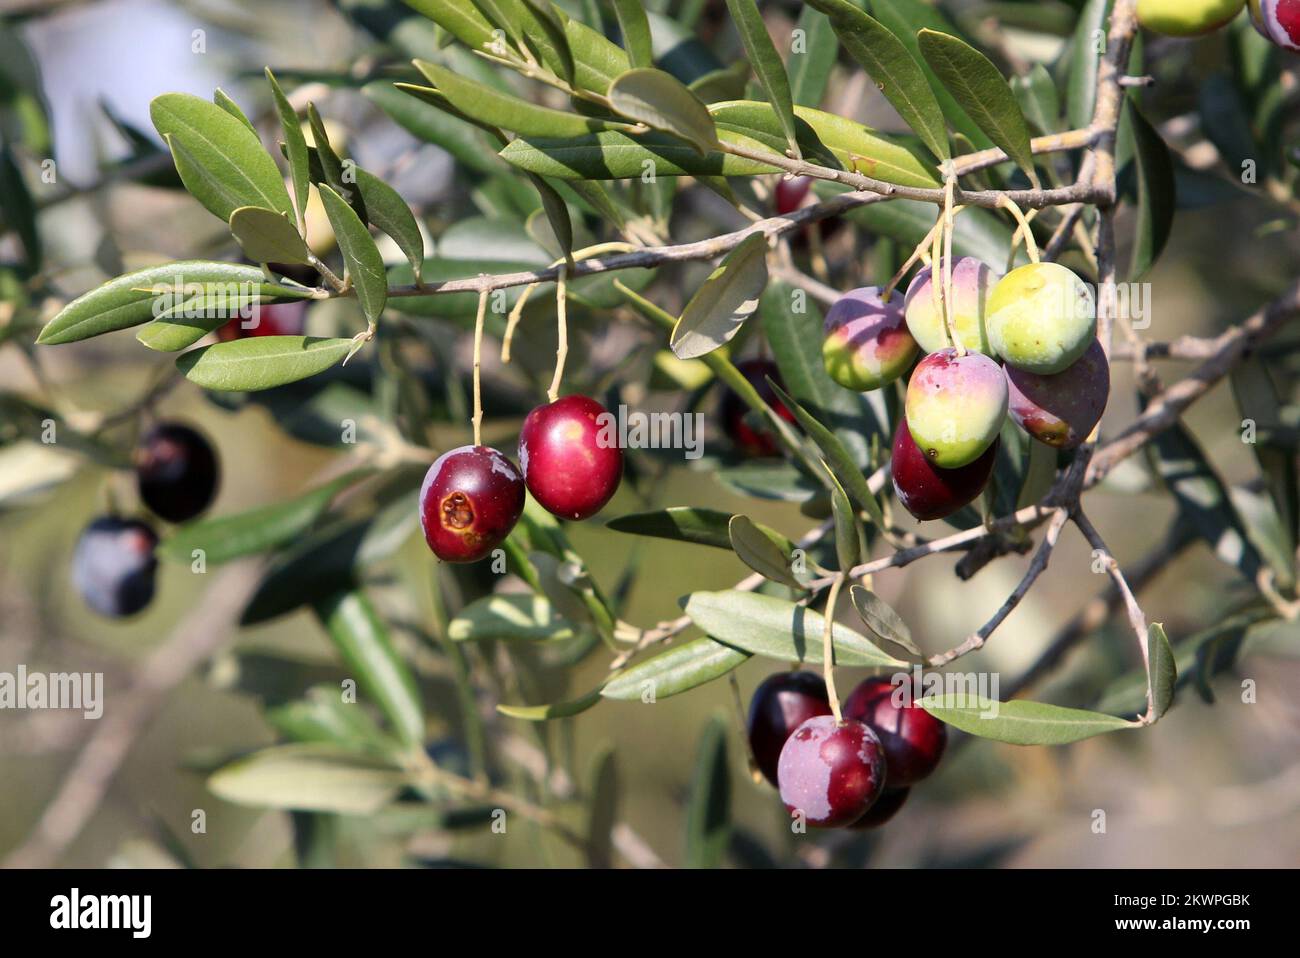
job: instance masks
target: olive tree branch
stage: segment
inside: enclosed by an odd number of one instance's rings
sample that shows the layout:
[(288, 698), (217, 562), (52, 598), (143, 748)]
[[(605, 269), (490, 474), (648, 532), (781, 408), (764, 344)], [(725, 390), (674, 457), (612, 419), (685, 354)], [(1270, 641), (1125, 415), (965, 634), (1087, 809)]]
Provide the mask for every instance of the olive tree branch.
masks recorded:
[(1071, 513), (1064, 507), (1059, 507), (1054, 510), (1043, 540), (1023, 578), (997, 611), (980, 629), (970, 635), (959, 645), (947, 651), (929, 657), (926, 662), (933, 668), (941, 667), (962, 656), (981, 649), (992, 634), (1020, 603), (1047, 566), (1062, 529)]
[(1073, 515), (1073, 521), (1093, 548), (1097, 552), (1122, 599), (1139, 648), (1147, 680), (1147, 711), (1140, 720), (1142, 724), (1151, 724), (1156, 720), (1154, 686), (1150, 663), (1147, 620), (1118, 562), (1110, 552), (1105, 542), (1083, 512), (1079, 510)]
[[(1036, 684), (1054, 670), (1073, 648), (1103, 625), (1123, 601), (1123, 596), (1113, 581), (1102, 593), (1095, 596), (1061, 628), (1034, 662), (1005, 691), (1008, 700)], [(1191, 523), (1175, 521), (1170, 527), (1162, 542), (1131, 565), (1124, 573), (1134, 595), (1140, 592), (1183, 551), (1199, 538)]]

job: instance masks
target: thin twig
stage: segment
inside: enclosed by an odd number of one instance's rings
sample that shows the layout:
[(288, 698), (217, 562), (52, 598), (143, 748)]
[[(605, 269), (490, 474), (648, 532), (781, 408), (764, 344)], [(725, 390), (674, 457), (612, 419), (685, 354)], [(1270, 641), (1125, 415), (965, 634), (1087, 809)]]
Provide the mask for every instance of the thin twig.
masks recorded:
[(1017, 586), (993, 616), (978, 630), (970, 635), (959, 645), (947, 651), (929, 657), (928, 664), (932, 667), (941, 667), (958, 658), (982, 648), (987, 640), (1020, 603), (1047, 566), (1062, 529), (1069, 517), (1069, 511), (1062, 507), (1055, 510), (1043, 540), (1028, 569)]

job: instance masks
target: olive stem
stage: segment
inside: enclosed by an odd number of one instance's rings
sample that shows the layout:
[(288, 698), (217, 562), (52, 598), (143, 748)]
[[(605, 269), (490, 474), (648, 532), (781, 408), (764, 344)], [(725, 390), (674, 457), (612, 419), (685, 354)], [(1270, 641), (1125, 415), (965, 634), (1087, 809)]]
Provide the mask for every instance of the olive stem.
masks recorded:
[(1040, 263), (1040, 253), (1028, 219), (1015, 201), (1004, 195), (999, 198), (999, 207), (1007, 209), (1017, 221), (1019, 225), (1016, 233), (1012, 241), (1012, 252), (1013, 256), (1022, 234), (1032, 263), (1036, 264)]
[(551, 403), (557, 402), (568, 350), (567, 315), (567, 283), (570, 265), (567, 261), (561, 266), (556, 286), (557, 328), (557, 342), (556, 363), (553, 378), (548, 391), (548, 398)]
[(742, 740), (745, 744), (745, 751), (748, 770), (751, 778), (755, 784), (762, 783), (763, 777), (756, 760), (747, 732), (746, 714), (739, 685), (734, 672), (728, 674), (728, 678), (734, 706), (739, 725)]
[[(509, 364), (511, 357), (511, 347), (514, 335), (524, 308), (531, 294), (542, 282), (532, 282), (524, 289), (508, 317), (507, 326), (502, 339), (501, 356), (502, 363)], [(571, 259), (561, 258), (551, 263), (551, 268), (560, 268), (570, 261), (575, 264), (580, 260), (609, 253), (630, 253), (638, 249), (633, 244), (621, 242), (606, 242), (584, 248), (573, 253)]]
[(946, 321), (946, 309), (943, 299), (943, 290), (941, 280), (942, 239), (944, 230), (944, 219), (941, 214), (936, 222), (936, 229), (931, 233), (930, 266), (930, 283), (932, 303), (932, 307), (939, 318), (951, 345), (955, 345), (951, 327)]
[(882, 294), (882, 300), (888, 304), (897, 286), (912, 267), (924, 256), (926, 251), (930, 246), (933, 240), (935, 232), (940, 229), (942, 221), (937, 219), (935, 224), (915, 248), (911, 255), (885, 288)]
[(842, 571), (834, 577), (831, 584), (824, 613), (823, 644), (823, 673), (829, 701), (836, 723), (841, 724), (843, 720), (839, 699), (836, 689), (834, 679), (833, 629), (835, 608), (841, 588), (847, 576)]
[(952, 249), (954, 229), (954, 193), (957, 177), (950, 161), (945, 167), (945, 200), (942, 214), (944, 246), (942, 266), (942, 275), (944, 286), (945, 322), (958, 356), (964, 356), (966, 351), (958, 336), (954, 311), (952, 276)]
[(474, 408), (472, 420), (475, 446), (481, 446), (482, 401), (481, 396), (481, 364), (482, 340), (488, 296), (488, 292), (484, 289), (479, 296), (475, 324), (473, 352), (473, 404)]

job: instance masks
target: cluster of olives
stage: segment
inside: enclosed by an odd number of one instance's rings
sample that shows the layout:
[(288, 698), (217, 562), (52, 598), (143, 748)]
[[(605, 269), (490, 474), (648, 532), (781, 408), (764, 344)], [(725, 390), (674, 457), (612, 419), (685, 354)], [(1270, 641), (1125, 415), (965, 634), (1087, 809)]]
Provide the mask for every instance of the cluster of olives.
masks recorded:
[(420, 493), (420, 519), (427, 543), (437, 557), (447, 562), (475, 562), (487, 556), (507, 537), (523, 513), (526, 489), (548, 512), (565, 519), (584, 520), (596, 514), (615, 494), (623, 473), (623, 453), (617, 444), (602, 440), (607, 412), (600, 403), (583, 395), (570, 395), (533, 409), (524, 420), (518, 447), (519, 467), (497, 449), (479, 445), (466, 445), (442, 454), (428, 469)]
[(1175, 37), (1194, 37), (1211, 33), (1230, 23), (1248, 6), (1252, 22), (1259, 33), (1279, 47), (1300, 52), (1300, 0), (1239, 0), (1137, 0), (1137, 17), (1142, 26), (1158, 34)]
[[(892, 473), (898, 499), (918, 520), (945, 518), (973, 501), (982, 491), (992, 471), (1002, 424), (1008, 413), (1034, 439), (1060, 449), (1074, 448), (1088, 437), (1103, 414), (1109, 394), (1109, 366), (1096, 337), (1096, 311), (1092, 290), (1067, 267), (1045, 262), (1022, 266), (999, 278), (981, 261), (967, 256), (952, 263), (950, 303), (946, 309), (932, 288), (932, 269), (924, 268), (914, 278), (901, 305), (874, 286), (851, 290), (833, 304), (825, 319), (824, 365), (831, 378), (848, 389), (867, 391), (887, 386), (910, 370), (904, 413), (893, 442)], [(940, 292), (947, 282), (939, 270)], [(944, 313), (950, 312), (952, 335)]]
[(751, 753), (761, 774), (777, 789), (790, 814), (801, 814), (810, 826), (868, 829), (885, 823), (903, 806), (912, 786), (935, 771), (947, 742), (946, 726), (915, 703), (911, 679), (896, 683), (885, 677), (874, 677), (860, 683), (843, 703), (841, 723), (834, 718), (823, 678), (811, 672), (787, 672), (768, 677), (753, 694), (747, 725)]
[[(95, 518), (81, 533), (74, 551), (72, 577), (74, 588), (91, 609), (112, 619), (136, 615), (151, 603), (155, 590), (157, 533), (148, 521), (107, 515)], [(219, 470), (216, 454), (207, 439), (193, 428), (176, 422), (165, 422), (150, 430), (134, 453), (134, 466), (140, 500), (155, 516), (174, 524), (197, 517), (210, 505), (217, 489)]]

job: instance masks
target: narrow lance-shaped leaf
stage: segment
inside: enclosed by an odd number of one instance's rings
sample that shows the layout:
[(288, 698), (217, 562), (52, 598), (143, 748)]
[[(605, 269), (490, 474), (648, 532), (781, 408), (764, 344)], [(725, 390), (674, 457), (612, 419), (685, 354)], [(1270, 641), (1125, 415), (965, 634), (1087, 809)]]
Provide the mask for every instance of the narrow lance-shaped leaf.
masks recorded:
[(376, 322), (387, 301), (387, 277), (382, 258), (372, 236), (354, 210), (330, 186), (320, 186), (320, 193), (330, 222), (337, 239), (364, 314), (371, 323)]
[(256, 135), (238, 119), (219, 106), (188, 94), (171, 93), (156, 97), (150, 104), (151, 118), (160, 135), (171, 142), (180, 144), (187, 159), (178, 161), (177, 167), (187, 188), (212, 212), (225, 222), (238, 206), (260, 206), (288, 214), (293, 213), (293, 206), (275, 162), (263, 148)]
[(406, 5), (420, 12), (472, 50), (484, 49), (493, 39), (493, 25), (470, 0), (402, 0)]
[(333, 642), (364, 693), (373, 699), (388, 719), (401, 740), (412, 746), (420, 746), (424, 737), (424, 722), (419, 691), (410, 669), (393, 648), (386, 629), (369, 599), (362, 592), (353, 591), (337, 594), (317, 604), (316, 609)]
[(628, 56), (620, 47), (605, 37), (603, 33), (566, 14), (559, 5), (552, 5), (552, 9), (562, 22), (566, 39), (573, 56), (575, 65), (575, 82), (578, 87), (606, 94), (612, 81), (631, 66)]
[(624, 116), (658, 130), (674, 135), (691, 144), (702, 157), (717, 146), (717, 136), (713, 121), (706, 107), (694, 94), (672, 75), (654, 68), (638, 68), (627, 71), (616, 78), (609, 88), (608, 96), (614, 110)]
[(390, 753), (398, 743), (379, 728), (368, 712), (343, 701), (336, 688), (328, 686), (318, 686), (309, 690), (306, 697), (269, 710), (265, 714), (266, 721), (284, 736), (296, 742), (330, 743), (354, 749), (373, 748)]
[(838, 438), (812, 416), (780, 387), (769, 379), (769, 383), (776, 391), (780, 399), (794, 415), (799, 423), (825, 455), (827, 465), (853, 501), (868, 514), (877, 527), (883, 530), (886, 526), (880, 505), (859, 468)]
[(907, 51), (919, 64), (950, 128), (966, 137), (975, 149), (991, 148), (992, 144), (956, 101), (925, 60), (920, 50), (918, 35), (922, 29), (931, 29), (940, 32), (960, 36), (960, 31), (943, 13), (939, 6), (926, 0), (869, 0), (869, 12), (899, 40)]
[[(1247, 632), (1261, 622), (1274, 618), (1277, 613), (1262, 602), (1223, 610), (1225, 617), (1212, 626), (1181, 639), (1175, 647), (1171, 645), (1175, 673), (1174, 690), (1195, 680), (1199, 693), (1209, 701), (1214, 699), (1208, 683), (1214, 675), (1231, 666)], [(1147, 711), (1149, 684), (1145, 666), (1139, 666), (1111, 682), (1098, 697), (1095, 707), (1102, 712), (1139, 715)]]
[(63, 308), (42, 330), (37, 340), (40, 344), (68, 343), (141, 324), (198, 297), (211, 302), (241, 303), (254, 296), (267, 303), (312, 297), (311, 290), (270, 282), (260, 269), (242, 264), (196, 261), (181, 261), (129, 273), (108, 282), (82, 295)]
[(865, 465), (869, 460), (870, 437), (879, 433), (887, 441), (888, 421), (878, 397), (853, 392), (832, 381), (826, 371), (822, 355), (823, 317), (819, 307), (806, 296), (800, 304), (803, 310), (795, 310), (796, 293), (794, 287), (777, 280), (764, 292), (759, 309), (761, 324), (786, 389), (817, 421), (829, 424), (855, 462)]
[(576, 63), (566, 35), (563, 20), (559, 11), (549, 0), (519, 0), (525, 19), (525, 32), (527, 41), (546, 66), (572, 87), (576, 79)]
[(741, 60), (724, 68), (712, 71), (693, 80), (687, 87), (700, 99), (707, 104), (744, 98), (750, 74), (749, 62)]
[(1213, 549), (1220, 560), (1237, 569), (1248, 582), (1255, 583), (1262, 559), (1251, 542), (1220, 478), (1208, 461), (1198, 442), (1180, 422), (1159, 433), (1147, 448), (1147, 455), (1177, 502), (1181, 513), (1193, 524), (1199, 534)]
[(1149, 686), (1154, 719), (1158, 720), (1172, 705), (1177, 685), (1177, 670), (1174, 654), (1162, 624), (1152, 623), (1148, 626), (1147, 648), (1149, 672), (1150, 676)]
[(792, 551), (768, 536), (761, 527), (744, 515), (736, 515), (730, 520), (729, 527), (730, 544), (735, 553), (747, 566), (770, 580), (801, 590), (807, 585), (799, 579), (791, 568)]
[(1114, 0), (1088, 0), (1079, 18), (1071, 44), (1069, 56), (1069, 73), (1066, 86), (1067, 96), (1067, 117), (1071, 128), (1084, 128), (1092, 121), (1096, 97), (1097, 81), (1101, 61), (1107, 42), (1106, 30)]
[[(772, 596), (736, 590), (718, 592), (696, 592), (687, 597), (684, 608), (694, 622), (716, 640), (747, 652), (787, 662), (818, 664), (822, 663), (824, 616), (791, 601)], [(907, 664), (882, 651), (859, 633), (837, 622), (833, 630), (835, 664), (846, 666), (891, 667)]]
[[(794, 109), (796, 134), (801, 143), (805, 157), (821, 164), (855, 171), (874, 178), (901, 185), (933, 188), (941, 185), (928, 161), (918, 151), (855, 121), (816, 109), (800, 106)], [(784, 134), (775, 112), (770, 104), (747, 100), (734, 100), (711, 104), (709, 108), (722, 140), (730, 143), (733, 133), (758, 141), (778, 155), (784, 150)]]
[(806, 4), (801, 8), (796, 28), (802, 31), (803, 43), (791, 49), (789, 64), (789, 77), (793, 102), (797, 105), (816, 107), (823, 98), (831, 72), (835, 65), (838, 42), (828, 16)]
[(714, 510), (691, 507), (671, 507), (666, 509), (649, 512), (629, 514), (609, 520), (605, 525), (609, 528), (620, 532), (686, 542), (726, 549), (731, 549), (728, 527), (733, 517), (731, 513)]
[[(404, 199), (395, 189), (369, 171), (355, 165), (350, 168), (355, 180), (353, 186), (360, 194), (369, 222), (390, 237), (406, 256), (412, 267), (412, 274), (417, 282), (422, 278), (424, 255), (424, 239), (414, 215)], [(310, 181), (320, 183), (325, 181), (316, 148), (308, 147), (308, 165)]]
[(256, 135), (256, 130), (252, 123), (239, 105), (221, 89), (217, 88), (214, 92), (213, 102), (242, 123), (248, 130)]
[(612, 0), (624, 47), (627, 51), (633, 67), (650, 67), (653, 63), (653, 56), (650, 27), (641, 0)]
[(328, 185), (353, 209), (359, 219), (364, 223), (368, 217), (363, 198), (355, 188), (355, 178), (352, 174), (353, 165), (350, 160), (346, 166), (331, 144), (323, 119), (313, 103), (308, 103), (307, 114), (314, 144), (314, 153), (324, 177), (323, 185)]
[(706, 726), (699, 745), (686, 814), (686, 866), (693, 868), (714, 868), (720, 866), (729, 842), (731, 827), (731, 791), (727, 755), (727, 723), (719, 717), (713, 717)]
[(297, 114), (268, 66), (264, 72), (271, 88), (283, 134), (293, 187), (295, 205), (299, 227), (303, 227), (310, 186), (309, 164), (306, 141)]
[(25, 256), (25, 268), (32, 272), (38, 271), (43, 255), (43, 246), (37, 222), (38, 210), (17, 161), (8, 143), (0, 147), (0, 224), (0, 228), (13, 231), (20, 239)]
[(600, 749), (592, 760), (588, 780), (588, 866), (594, 868), (609, 868), (613, 866), (613, 830), (617, 822), (619, 794), (619, 779), (614, 749), (608, 745)]
[(573, 245), (573, 227), (567, 204), (555, 189), (539, 176), (530, 172), (524, 173), (537, 191), (542, 202), (542, 207), (554, 237), (565, 257), (571, 256)]
[(207, 786), (218, 797), (237, 804), (259, 807), (308, 810), (360, 815), (372, 815), (390, 802), (407, 783), (407, 776), (400, 768), (382, 759), (324, 744), (295, 744), (265, 749), (225, 765), (208, 778)]
[(1257, 434), (1251, 447), (1259, 465), (1282, 529), (1286, 551), (1293, 555), (1300, 532), (1300, 466), (1291, 450), (1269, 434), (1282, 425), (1282, 399), (1266, 364), (1257, 357), (1246, 357), (1234, 369), (1231, 375), (1231, 386), (1242, 420), (1253, 424)]
[(681, 359), (697, 358), (711, 352), (734, 337), (745, 320), (756, 310), (768, 277), (766, 264), (767, 238), (763, 233), (754, 233), (728, 254), (687, 304), (670, 337), (670, 348)]
[(180, 563), (191, 563), (195, 550), (201, 550), (207, 564), (216, 565), (244, 556), (266, 551), (293, 542), (312, 527), (340, 492), (370, 474), (370, 470), (354, 470), (292, 500), (231, 515), (194, 521), (179, 527), (158, 546), (159, 558)]
[(1061, 108), (1059, 91), (1053, 78), (1042, 64), (1034, 64), (1026, 75), (1013, 77), (1011, 85), (1026, 119), (1043, 134), (1051, 134), (1059, 129)]
[(990, 700), (977, 696), (948, 694), (922, 698), (918, 703), (940, 720), (975, 736), (1016, 745), (1063, 745), (1109, 732), (1136, 727), (1135, 723), (1107, 714), (1057, 706), (1020, 699), (1004, 702)]
[(920, 50), (928, 63), (961, 106), (987, 136), (1015, 162), (1033, 183), (1037, 183), (1028, 127), (1012, 89), (996, 66), (983, 54), (955, 36), (930, 30), (922, 30), (919, 35)]
[(413, 64), (460, 114), (499, 128), (525, 136), (566, 138), (609, 129), (629, 130), (628, 124), (603, 120), (538, 105), (502, 92), (433, 63), (417, 59)]
[(907, 624), (896, 611), (872, 592), (860, 586), (850, 587), (850, 596), (856, 611), (871, 631), (884, 640), (892, 642), (904, 648), (911, 653), (918, 656), (922, 654), (914, 642)]
[(449, 624), (448, 637), (457, 642), (493, 640), (516, 641), (538, 641), (571, 638), (576, 634), (575, 627), (558, 613), (548, 598), (530, 593), (485, 596), (466, 605)]
[(651, 702), (695, 688), (728, 673), (750, 657), (749, 653), (706, 637), (676, 646), (636, 664), (611, 679), (599, 693), (603, 697), (617, 700)]
[(802, 156), (796, 136), (792, 94), (786, 70), (768, 32), (762, 16), (753, 0), (727, 0), (727, 7), (740, 34), (745, 51), (757, 77), (777, 115), (788, 142), (790, 154), (799, 160)]
[(176, 364), (187, 379), (205, 388), (221, 391), (257, 391), (297, 381), (319, 373), (343, 360), (353, 345), (353, 340), (290, 336), (263, 336), (218, 343), (188, 352), (178, 357)]
[(1129, 281), (1141, 279), (1158, 260), (1171, 234), (1177, 201), (1174, 164), (1168, 148), (1160, 134), (1145, 118), (1130, 98), (1126, 103), (1125, 116), (1133, 135), (1138, 207), (1133, 249), (1129, 270)]
[(305, 242), (288, 215), (259, 207), (245, 206), (232, 211), (229, 222), (232, 234), (248, 258), (259, 263), (289, 263), (304, 264), (309, 262), (310, 254)]
[(178, 302), (170, 308), (159, 310), (155, 318), (141, 327), (136, 335), (136, 340), (148, 348), (160, 352), (178, 352), (191, 346), (210, 333), (233, 321), (252, 329), (257, 323), (263, 299), (256, 295), (247, 295), (242, 292), (232, 297), (218, 297), (210, 299), (200, 295)]
[[(499, 156), (514, 166), (539, 175), (567, 180), (622, 180), (641, 176), (650, 168), (656, 176), (746, 176), (780, 172), (780, 168), (761, 161), (714, 151), (702, 156), (695, 147), (674, 137), (660, 135), (628, 136), (613, 130), (577, 138), (563, 139), (517, 137), (499, 152)], [(728, 141), (762, 152), (766, 149), (761, 143), (737, 135), (727, 137)]]
[(506, 716), (526, 721), (543, 721), (574, 716), (588, 710), (598, 704), (602, 696), (598, 689), (578, 699), (570, 701), (537, 706), (517, 706), (501, 704), (497, 706), (497, 711)]
[(490, 174), (500, 172), (503, 168), (479, 130), (467, 121), (409, 93), (407, 84), (400, 88), (386, 80), (369, 82), (362, 89), (362, 94), (372, 101), (400, 126), (422, 141), (435, 144), (449, 153), (468, 170)]
[(835, 538), (836, 553), (840, 572), (845, 575), (858, 564), (860, 556), (859, 526), (856, 514), (843, 487), (836, 479), (834, 473), (823, 463), (824, 471), (831, 485), (831, 499)]
[(942, 110), (920, 66), (902, 43), (890, 30), (846, 0), (809, 0), (809, 5), (828, 15), (835, 31), (852, 57), (859, 62), (904, 120), (939, 159), (948, 159), (951, 154)]

